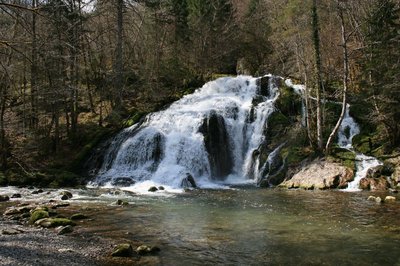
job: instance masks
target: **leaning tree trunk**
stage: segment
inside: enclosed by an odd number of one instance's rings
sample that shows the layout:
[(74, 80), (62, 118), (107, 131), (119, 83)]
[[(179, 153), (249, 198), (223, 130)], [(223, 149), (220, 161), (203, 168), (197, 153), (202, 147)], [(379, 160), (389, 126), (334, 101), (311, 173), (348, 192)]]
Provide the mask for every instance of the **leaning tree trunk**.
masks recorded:
[(319, 27), (317, 8), (317, 1), (313, 0), (312, 11), (312, 18), (313, 40), (314, 47), (315, 65), (315, 77), (317, 85), (316, 88), (317, 112), (317, 147), (319, 152), (323, 152), (322, 118), (321, 93), (322, 89), (321, 62), (320, 44)]
[(335, 126), (330, 135), (326, 144), (325, 151), (328, 155), (330, 153), (330, 149), (333, 142), (336, 136), (340, 126), (344, 118), (346, 112), (347, 104), (347, 93), (349, 77), (349, 65), (347, 45), (347, 37), (343, 12), (343, 10), (338, 0), (338, 13), (341, 23), (341, 35), (342, 39), (343, 57), (343, 71), (344, 69), (343, 76), (343, 91), (342, 108), (340, 116)]

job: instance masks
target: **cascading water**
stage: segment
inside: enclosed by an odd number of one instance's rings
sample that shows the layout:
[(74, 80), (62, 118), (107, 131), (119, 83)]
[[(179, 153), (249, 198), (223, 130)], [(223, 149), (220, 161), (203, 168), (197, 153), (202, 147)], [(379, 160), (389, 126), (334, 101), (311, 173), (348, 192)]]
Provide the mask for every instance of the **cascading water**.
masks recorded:
[[(351, 105), (347, 104), (346, 109), (345, 116), (343, 120), (339, 129), (338, 136), (338, 145), (342, 148), (353, 150), (352, 141), (354, 136), (360, 133), (359, 126), (349, 114), (350, 106)], [(361, 179), (365, 177), (369, 169), (377, 166), (383, 164), (374, 157), (364, 155), (360, 153), (356, 153), (356, 174), (353, 181), (349, 183), (347, 188), (344, 190), (349, 191), (359, 191), (359, 184)]]
[(194, 93), (186, 96), (171, 105), (168, 109), (148, 115), (141, 125), (135, 125), (124, 130), (114, 138), (106, 154), (101, 168), (94, 183), (102, 185), (117, 183), (122, 180), (127, 184), (142, 183), (149, 180), (155, 183), (169, 186), (173, 188), (181, 187), (183, 179), (192, 176), (198, 185), (203, 187), (220, 182), (244, 182), (254, 178), (248, 174), (254, 166), (252, 154), (265, 139), (264, 133), (267, 120), (270, 114), (274, 112), (274, 103), (279, 94), (277, 85), (281, 78), (266, 76), (262, 78), (255, 78), (248, 76), (239, 76), (234, 78), (221, 78), (206, 84)]

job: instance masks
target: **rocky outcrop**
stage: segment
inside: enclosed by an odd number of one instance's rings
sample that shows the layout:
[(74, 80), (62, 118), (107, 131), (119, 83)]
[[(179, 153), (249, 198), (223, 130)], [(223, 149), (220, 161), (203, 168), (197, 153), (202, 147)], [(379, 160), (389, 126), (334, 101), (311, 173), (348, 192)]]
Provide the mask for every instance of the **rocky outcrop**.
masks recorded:
[(390, 172), (388, 173), (390, 177), (391, 186), (394, 188), (396, 188), (400, 187), (400, 156), (399, 156), (385, 160), (384, 165), (386, 169), (384, 170), (389, 170)]
[(361, 179), (359, 185), (360, 189), (366, 190), (377, 191), (383, 191), (387, 190), (390, 186), (386, 179), (387, 178), (382, 177), (376, 178), (367, 178), (367, 177)]
[(204, 141), (206, 149), (208, 153), (209, 160), (211, 169), (211, 175), (212, 179), (217, 180), (224, 180), (226, 176), (230, 174), (233, 166), (233, 161), (230, 149), (229, 139), (225, 124), (224, 118), (215, 112), (210, 112), (208, 117), (204, 119), (203, 123), (199, 129), (199, 130), (204, 136)]
[(280, 187), (291, 188), (316, 189), (324, 189), (345, 188), (349, 182), (353, 180), (354, 176), (353, 170), (349, 168), (336, 163), (329, 162), (320, 160), (316, 160), (302, 168), (302, 170), (294, 175), (291, 179), (286, 181), (279, 185)]

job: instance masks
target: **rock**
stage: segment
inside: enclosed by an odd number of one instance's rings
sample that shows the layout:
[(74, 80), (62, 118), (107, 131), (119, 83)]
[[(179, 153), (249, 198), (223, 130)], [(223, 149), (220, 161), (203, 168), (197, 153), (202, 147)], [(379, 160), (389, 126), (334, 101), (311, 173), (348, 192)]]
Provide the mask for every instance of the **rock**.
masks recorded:
[(375, 201), (376, 199), (377, 198), (373, 196), (369, 196), (367, 200), (370, 201)]
[(166, 189), (162, 186), (160, 186), (159, 185), (158, 190), (162, 190), (161, 191)]
[(29, 217), (30, 216), (29, 211), (35, 207), (33, 206), (23, 206), (21, 207), (11, 207), (6, 210), (3, 214), (3, 215), (8, 216), (19, 214), (28, 213)]
[(135, 184), (135, 180), (129, 177), (120, 177), (113, 179), (112, 184), (113, 186), (120, 187), (127, 187), (131, 186)]
[(44, 192), (42, 189), (37, 189), (39, 190), (35, 190), (30, 194), (40, 194)]
[(386, 196), (384, 200), (386, 202), (395, 202), (396, 200), (396, 198), (392, 196)]
[(58, 235), (62, 235), (67, 234), (73, 232), (73, 227), (71, 225), (68, 225), (64, 226), (60, 226), (56, 228), (56, 231)]
[(73, 196), (71, 192), (67, 191), (64, 191), (59, 194), (62, 195), (61, 200), (67, 200), (72, 198)]
[(156, 253), (160, 251), (160, 248), (156, 246), (152, 246), (142, 245), (138, 247), (137, 246), (136, 253), (139, 255), (145, 255), (152, 254)]
[(158, 191), (158, 188), (154, 186), (151, 187), (147, 190), (150, 192), (154, 192)]
[(9, 229), (4, 229), (0, 232), (4, 235), (16, 235), (21, 233), (24, 231), (20, 230), (11, 228)]
[(119, 244), (113, 251), (111, 255), (114, 257), (131, 257), (133, 254), (133, 249), (131, 245), (132, 244), (126, 243), (122, 244)]
[(397, 194), (399, 191), (395, 189), (389, 188), (389, 192), (395, 194)]
[(348, 182), (352, 181), (354, 175), (353, 170), (349, 168), (336, 163), (325, 161), (320, 160), (316, 160), (303, 167), (301, 171), (295, 174), (291, 179), (284, 182), (279, 187), (292, 188), (317, 189), (324, 189), (343, 188), (347, 187)]
[(211, 178), (214, 180), (224, 181), (231, 172), (233, 167), (233, 156), (230, 147), (228, 132), (226, 126), (225, 122), (224, 117), (219, 114), (215, 111), (211, 111), (207, 117), (203, 120), (202, 124), (199, 129), (199, 132), (203, 134), (204, 138), (204, 144), (208, 154), (209, 164), (210, 162)]
[(78, 214), (73, 214), (70, 218), (70, 220), (79, 220), (88, 219), (88, 216), (85, 215), (80, 213), (76, 213)]
[(46, 228), (52, 228), (61, 226), (65, 226), (69, 225), (74, 226), (75, 224), (74, 222), (68, 219), (64, 218), (45, 218), (43, 219), (37, 220), (35, 223), (35, 225), (40, 226)]
[(124, 200), (119, 199), (116, 201), (116, 205), (123, 205), (121, 206), (129, 205), (129, 202)]
[(381, 178), (363, 178), (360, 180), (359, 187), (364, 190), (379, 191), (383, 191), (387, 190), (390, 186), (390, 185), (384, 177), (379, 177)]
[(10, 199), (9, 196), (5, 195), (0, 195), (0, 202), (10, 201), (8, 200)]
[(379, 165), (374, 167), (368, 169), (368, 170), (365, 177), (368, 178), (378, 178), (383, 174), (381, 174), (384, 168), (384, 166), (383, 165)]
[(17, 193), (14, 194), (10, 197), (13, 198), (20, 198), (23, 196), (21, 194)]
[(41, 219), (48, 218), (49, 218), (49, 213), (47, 211), (43, 210), (37, 210), (35, 211), (31, 214), (29, 222), (30, 224), (34, 224), (37, 221)]
[(52, 208), (55, 209), (65, 207), (67, 207), (71, 204), (67, 203), (60, 203), (53, 205)]
[(186, 188), (191, 188), (189, 187), (196, 188), (197, 188), (197, 184), (196, 184), (195, 180), (191, 174), (187, 173), (185, 178), (182, 179), (181, 183), (181, 187)]
[(380, 203), (382, 202), (382, 199), (380, 197), (376, 197), (375, 200), (375, 202)]

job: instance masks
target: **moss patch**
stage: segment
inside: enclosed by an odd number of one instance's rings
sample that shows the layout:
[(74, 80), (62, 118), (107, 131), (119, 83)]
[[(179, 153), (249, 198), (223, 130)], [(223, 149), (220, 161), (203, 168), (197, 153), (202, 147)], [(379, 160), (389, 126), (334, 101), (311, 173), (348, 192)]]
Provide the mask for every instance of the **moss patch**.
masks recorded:
[(331, 152), (327, 159), (333, 162), (335, 162), (339, 163), (344, 166), (351, 168), (351, 169), (355, 170), (355, 160), (356, 154), (353, 152), (346, 149), (341, 148), (337, 147), (334, 147)]
[(29, 222), (30, 224), (34, 224), (37, 221), (41, 219), (48, 218), (49, 218), (49, 213), (47, 211), (43, 210), (37, 210), (35, 211), (31, 214), (31, 216)]

